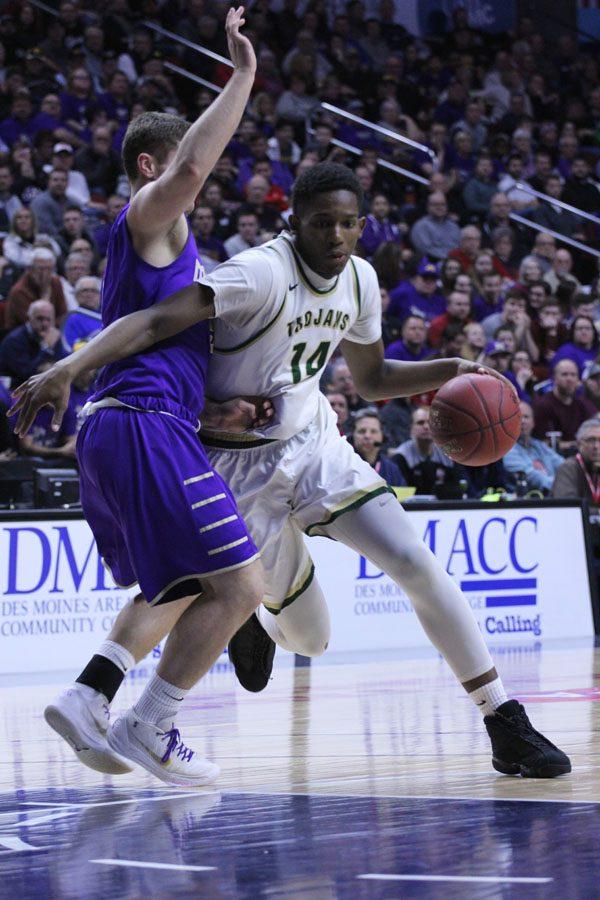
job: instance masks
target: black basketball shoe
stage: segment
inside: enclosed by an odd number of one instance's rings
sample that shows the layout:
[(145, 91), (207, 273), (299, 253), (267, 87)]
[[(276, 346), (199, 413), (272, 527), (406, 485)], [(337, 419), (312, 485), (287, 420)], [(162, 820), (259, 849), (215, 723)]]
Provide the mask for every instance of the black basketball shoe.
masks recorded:
[(491, 741), (493, 754), (492, 763), (495, 770), (508, 775), (519, 775), (530, 778), (551, 778), (571, 772), (571, 764), (569, 758), (545, 737), (534, 729), (530, 722), (523, 706), (516, 700), (509, 700), (498, 707), (493, 715), (484, 717), (484, 722)]
[(237, 679), (244, 688), (251, 692), (260, 692), (266, 687), (271, 676), (276, 646), (260, 623), (257, 616), (254, 612), (244, 625), (238, 630), (229, 643), (228, 648), (229, 657), (234, 666)]

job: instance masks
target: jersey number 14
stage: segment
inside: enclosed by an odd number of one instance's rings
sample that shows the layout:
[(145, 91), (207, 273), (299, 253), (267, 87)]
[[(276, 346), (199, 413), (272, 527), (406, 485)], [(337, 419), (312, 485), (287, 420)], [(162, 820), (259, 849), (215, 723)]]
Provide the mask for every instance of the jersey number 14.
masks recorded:
[[(325, 341), (320, 343), (316, 350), (303, 363), (302, 359), (306, 350), (306, 343), (299, 343), (294, 345), (291, 365), (292, 371), (293, 384), (296, 384), (314, 375), (322, 369), (326, 364), (331, 341)], [(306, 373), (303, 376), (303, 367)]]

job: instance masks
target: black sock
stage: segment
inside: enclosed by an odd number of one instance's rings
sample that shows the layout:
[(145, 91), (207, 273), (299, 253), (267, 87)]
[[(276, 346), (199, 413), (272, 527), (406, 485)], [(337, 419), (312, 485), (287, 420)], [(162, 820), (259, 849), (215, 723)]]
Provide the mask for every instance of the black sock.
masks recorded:
[(95, 654), (76, 680), (77, 683), (84, 684), (105, 695), (109, 703), (111, 703), (125, 676), (121, 669), (110, 660), (103, 656)]

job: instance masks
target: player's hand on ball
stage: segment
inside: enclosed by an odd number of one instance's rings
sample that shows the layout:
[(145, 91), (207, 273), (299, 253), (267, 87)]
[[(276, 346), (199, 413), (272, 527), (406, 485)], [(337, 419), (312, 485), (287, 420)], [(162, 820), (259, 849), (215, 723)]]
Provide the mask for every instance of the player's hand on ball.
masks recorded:
[(54, 410), (51, 426), (53, 431), (58, 431), (60, 427), (64, 413), (68, 405), (70, 393), (71, 377), (66, 368), (55, 365), (45, 372), (31, 377), (11, 392), (15, 401), (6, 416), (11, 416), (18, 413), (18, 418), (14, 428), (14, 433), (21, 437), (27, 434), (33, 422), (38, 411), (45, 406), (51, 406)]
[(507, 385), (514, 391), (514, 388), (510, 381), (504, 376), (496, 370), (483, 364), (457, 358), (457, 370), (456, 375), (471, 374), (476, 374), (489, 375), (501, 381)]
[(236, 9), (232, 8), (228, 12), (226, 20), (226, 31), (229, 54), (236, 70), (240, 70), (254, 73), (256, 70), (256, 56), (252, 45), (248, 38), (241, 34), (239, 28), (245, 24), (244, 13), (244, 7), (241, 6)]

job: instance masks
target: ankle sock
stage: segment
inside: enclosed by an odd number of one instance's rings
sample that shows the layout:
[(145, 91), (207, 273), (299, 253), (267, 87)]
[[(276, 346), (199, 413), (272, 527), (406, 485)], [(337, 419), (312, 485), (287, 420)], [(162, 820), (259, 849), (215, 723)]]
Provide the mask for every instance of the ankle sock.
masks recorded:
[(501, 705), (508, 700), (503, 684), (499, 677), (469, 693), (469, 696), (484, 716), (493, 715), (496, 709)]
[(105, 695), (110, 705), (122, 682), (127, 671), (135, 666), (135, 660), (132, 654), (124, 647), (115, 642), (107, 640), (103, 642), (96, 653), (76, 680), (77, 682), (88, 686)]
[(175, 718), (188, 691), (173, 685), (163, 679), (155, 673), (151, 678), (141, 696), (133, 708), (134, 714), (145, 723), (166, 725), (168, 728)]

